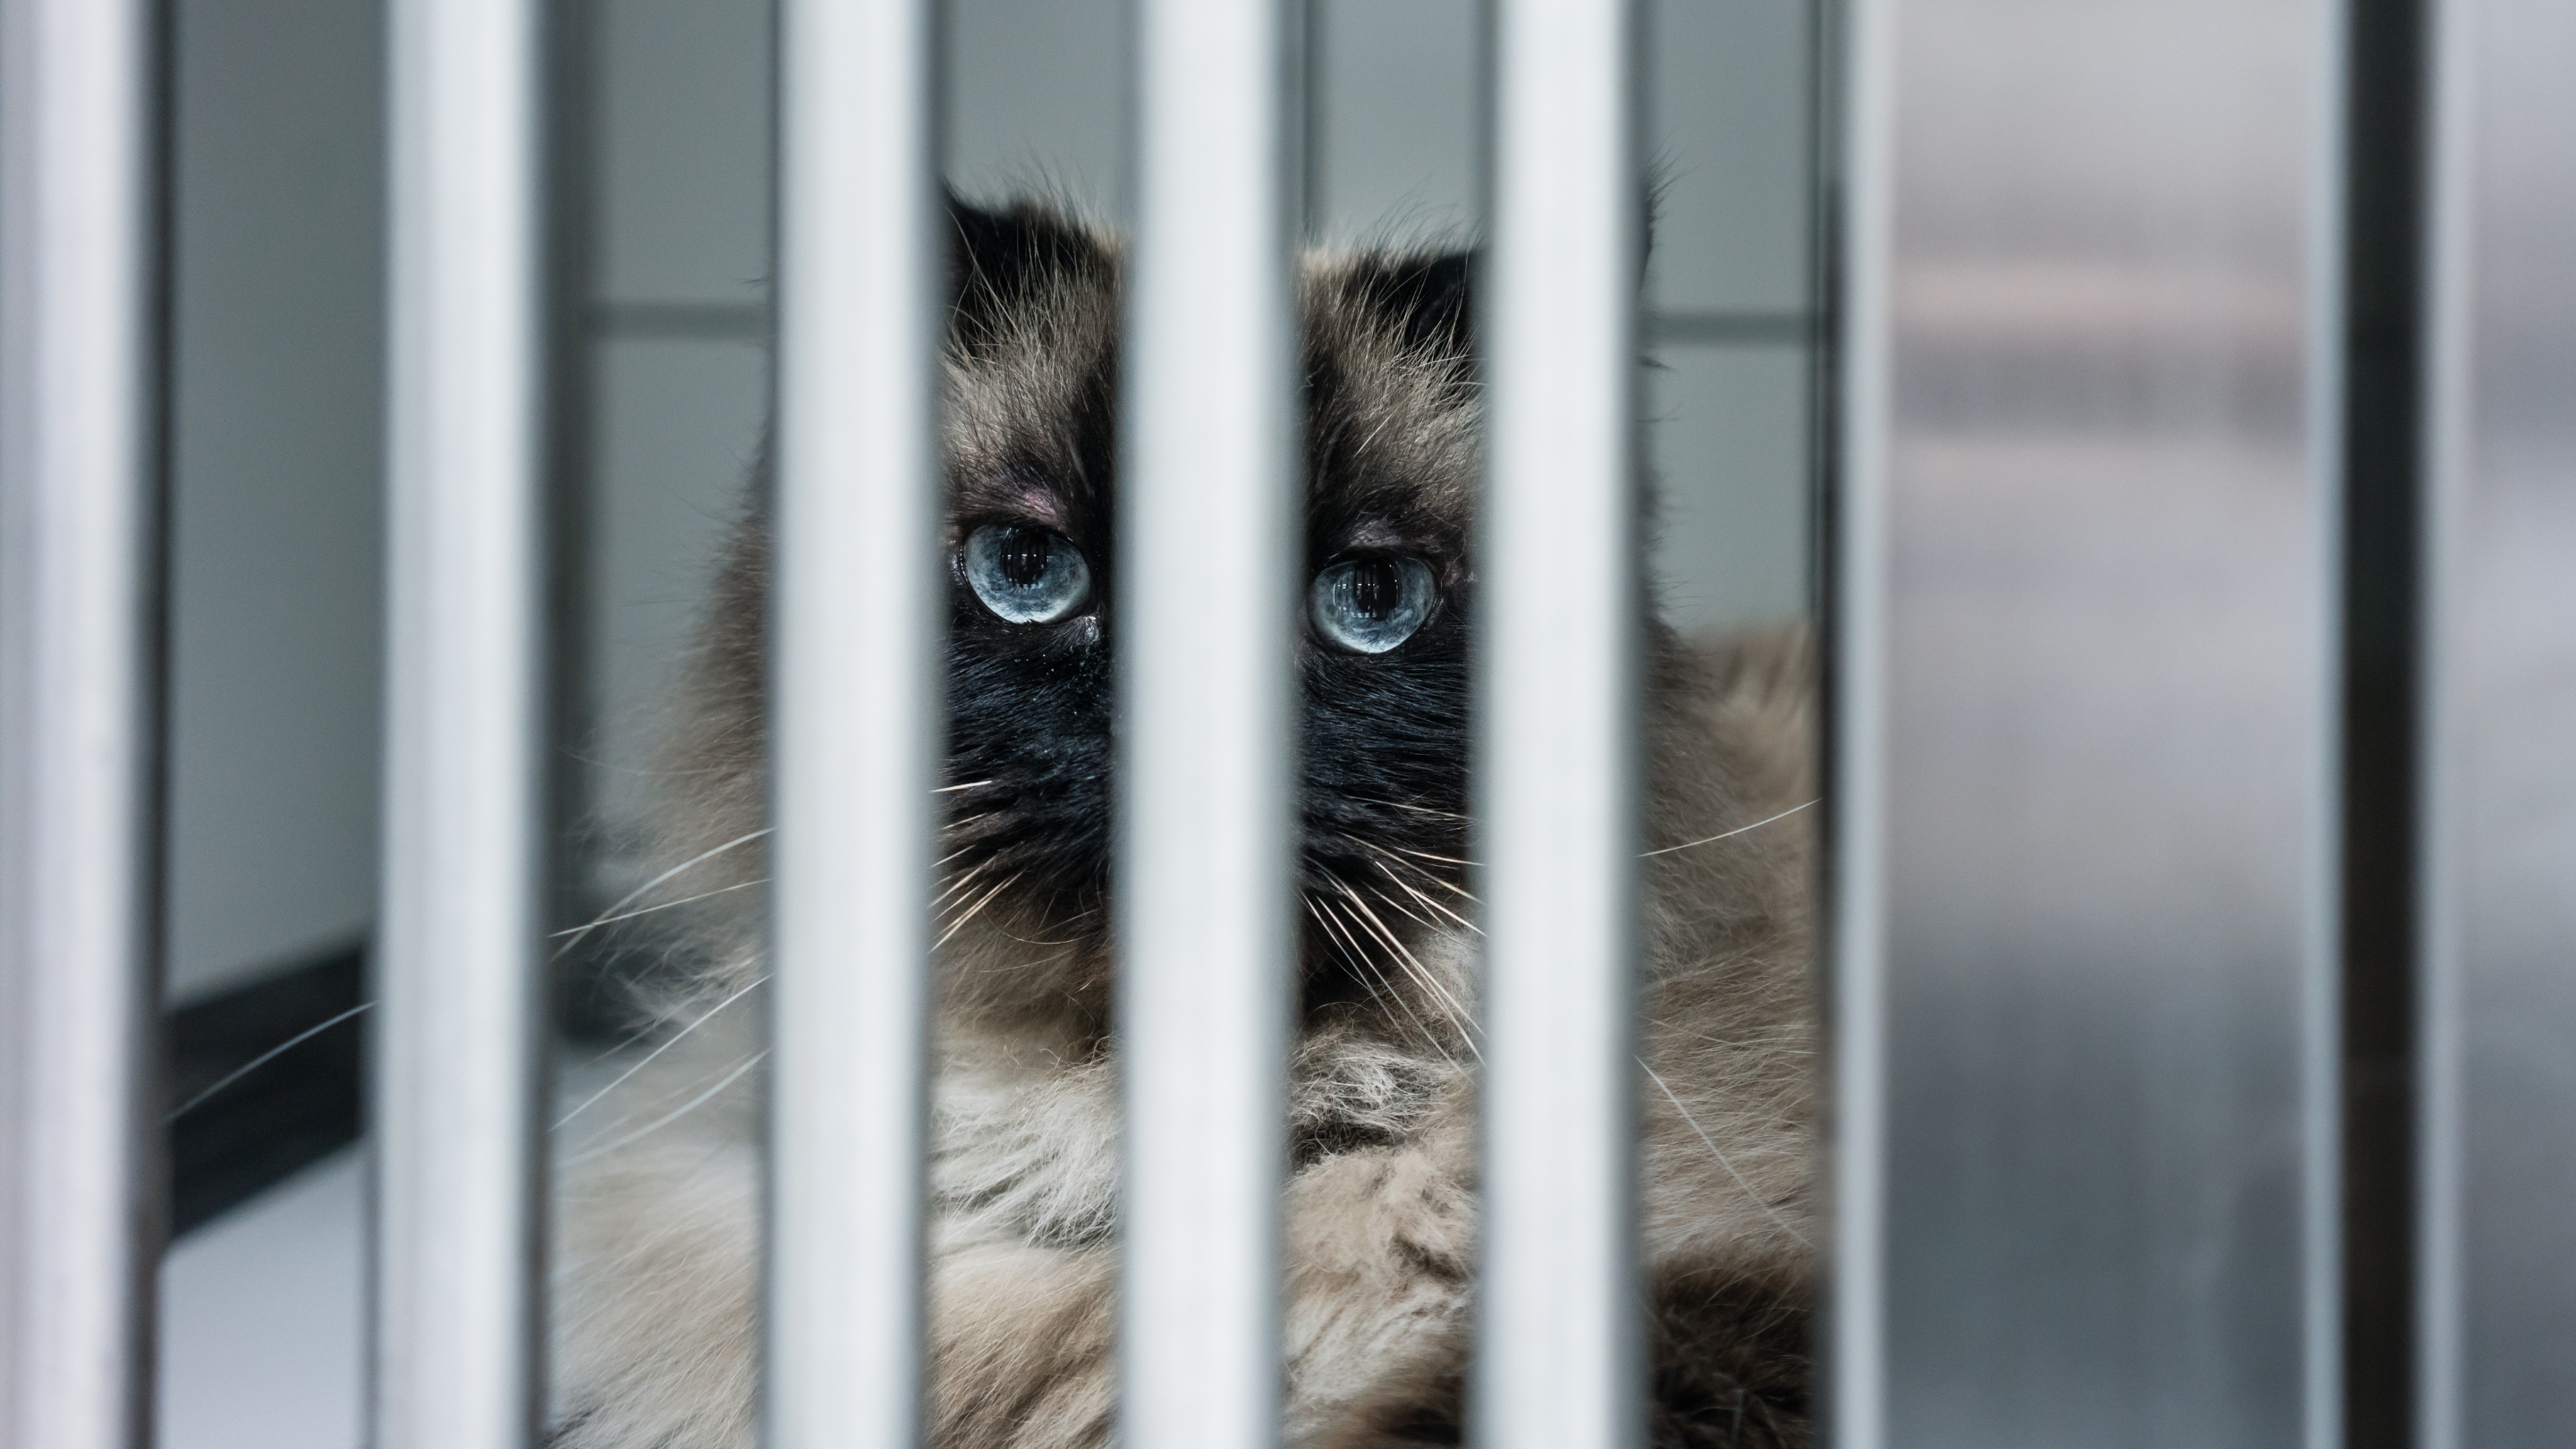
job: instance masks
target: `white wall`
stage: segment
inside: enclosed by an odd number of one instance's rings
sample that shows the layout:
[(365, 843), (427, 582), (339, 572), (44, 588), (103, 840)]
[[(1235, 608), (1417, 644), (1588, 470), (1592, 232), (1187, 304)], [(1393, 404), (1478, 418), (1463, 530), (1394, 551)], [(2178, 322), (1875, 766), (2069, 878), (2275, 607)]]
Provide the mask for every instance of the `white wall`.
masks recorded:
[(168, 990), (183, 998), (356, 939), (373, 915), (380, 605), (381, 47), (376, 6), (347, 0), (178, 0), (175, 8), (176, 140), (168, 918)]
[(587, 477), (578, 481), (587, 514), (579, 550), (587, 641), (571, 664), (583, 673), (575, 735), (562, 759), (605, 828), (592, 863), (603, 898), (624, 894), (634, 856), (625, 833), (645, 800), (644, 775), (664, 723), (659, 708), (697, 622), (717, 545), (739, 502), (766, 418), (765, 308), (770, 257), (769, 6), (740, 0), (589, 0), (587, 80), (589, 276)]

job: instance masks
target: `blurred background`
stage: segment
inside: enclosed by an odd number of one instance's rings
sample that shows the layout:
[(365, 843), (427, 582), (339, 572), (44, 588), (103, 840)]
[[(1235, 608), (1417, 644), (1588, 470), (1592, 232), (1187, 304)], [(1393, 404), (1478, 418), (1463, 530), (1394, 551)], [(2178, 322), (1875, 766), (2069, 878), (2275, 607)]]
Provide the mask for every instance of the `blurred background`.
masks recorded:
[[(374, 898), (383, 313), (382, 10), (371, 0), (175, 0), (175, 334), (167, 976), (181, 1101), (262, 1052), (357, 1005)], [(560, 413), (563, 916), (575, 924), (634, 885), (642, 773), (663, 722), (659, 704), (696, 619), (715, 541), (731, 518), (766, 415), (771, 17), (753, 0), (562, 0), (561, 143)], [(1649, 137), (1660, 203), (1648, 294), (1650, 457), (1661, 487), (1655, 570), (1668, 619), (1692, 629), (1806, 614), (1814, 577), (1818, 0), (1650, 0)], [(356, 1024), (324, 1031), (181, 1117), (175, 1139), (180, 1234), (165, 1269), (161, 1441), (175, 1449), (343, 1449), (360, 1441), (361, 1287)], [(1472, 237), (1478, 221), (1480, 5), (1473, 0), (1309, 0), (1308, 228), (1327, 243)], [(1114, 218), (1122, 195), (1122, 0), (950, 0), (949, 176), (971, 198), (1042, 189)], [(594, 958), (568, 962), (567, 1024), (598, 1030)]]

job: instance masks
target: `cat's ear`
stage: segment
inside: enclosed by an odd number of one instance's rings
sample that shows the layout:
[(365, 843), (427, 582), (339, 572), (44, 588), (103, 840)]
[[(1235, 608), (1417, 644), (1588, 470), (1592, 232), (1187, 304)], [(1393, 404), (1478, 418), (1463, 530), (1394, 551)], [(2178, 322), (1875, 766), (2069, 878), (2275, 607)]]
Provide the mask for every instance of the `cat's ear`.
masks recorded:
[(950, 241), (948, 298), (957, 335), (970, 342), (987, 335), (1005, 318), (1022, 314), (1033, 301), (1071, 281), (1099, 281), (1109, 279), (1115, 268), (1107, 248), (1095, 234), (1062, 212), (1025, 199), (1000, 209), (979, 208), (951, 192), (947, 196)]
[(1451, 357), (1464, 356), (1473, 350), (1475, 331), (1474, 279), (1482, 266), (1482, 250), (1419, 254), (1388, 263), (1370, 289), (1379, 308), (1396, 322), (1409, 346)]

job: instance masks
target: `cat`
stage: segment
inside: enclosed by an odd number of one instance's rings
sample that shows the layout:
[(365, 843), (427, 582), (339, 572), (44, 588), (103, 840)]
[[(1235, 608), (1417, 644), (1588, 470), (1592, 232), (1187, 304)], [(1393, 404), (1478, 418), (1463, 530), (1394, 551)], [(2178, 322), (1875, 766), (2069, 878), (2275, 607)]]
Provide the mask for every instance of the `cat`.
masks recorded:
[[(1117, 1079), (1108, 926), (1113, 619), (1108, 612), (1122, 258), (1117, 237), (1044, 203), (953, 205), (944, 419), (951, 585), (931, 1184), (929, 1442), (944, 1449), (1070, 1449), (1113, 1441)], [(1286, 1186), (1285, 1443), (1309, 1449), (1459, 1441), (1475, 1265), (1475, 908), (1466, 801), (1479, 421), (1471, 254), (1451, 250), (1311, 252), (1300, 261), (1311, 630), (1302, 645), (1301, 1002), (1289, 1105), (1294, 1158)], [(1811, 987), (1812, 670), (1804, 634), (1793, 627), (1692, 644), (1654, 624), (1647, 644), (1642, 1110), (1651, 1443), (1663, 1447), (1810, 1443), (1808, 1338), (1817, 1218), (1810, 1168), (1816, 1026)], [(758, 1157), (756, 1116), (764, 768), (766, 511), (758, 482), (722, 563), (662, 777), (660, 897), (708, 914), (671, 948), (692, 966), (658, 1007), (679, 1039), (611, 1094), (639, 1104), (560, 1151), (553, 1441), (563, 1449), (745, 1449), (755, 1441)]]

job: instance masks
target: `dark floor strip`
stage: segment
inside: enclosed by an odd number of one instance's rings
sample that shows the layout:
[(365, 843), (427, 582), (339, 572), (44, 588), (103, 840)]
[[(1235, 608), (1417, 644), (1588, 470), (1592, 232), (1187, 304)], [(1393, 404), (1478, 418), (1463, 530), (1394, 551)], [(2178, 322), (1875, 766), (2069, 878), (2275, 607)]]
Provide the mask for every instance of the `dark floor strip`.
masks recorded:
[(353, 946), (305, 965), (175, 1009), (168, 1018), (170, 1108), (193, 1103), (170, 1123), (173, 1236), (184, 1234), (358, 1139), (362, 1128), (364, 1013), (350, 1015), (199, 1099), (224, 1078), (299, 1035), (358, 1008), (366, 991), (363, 947)]

